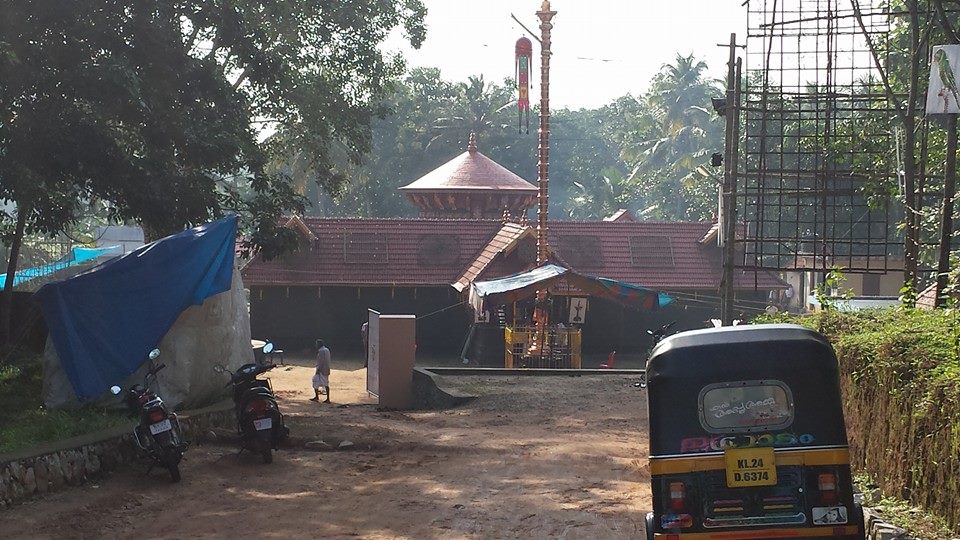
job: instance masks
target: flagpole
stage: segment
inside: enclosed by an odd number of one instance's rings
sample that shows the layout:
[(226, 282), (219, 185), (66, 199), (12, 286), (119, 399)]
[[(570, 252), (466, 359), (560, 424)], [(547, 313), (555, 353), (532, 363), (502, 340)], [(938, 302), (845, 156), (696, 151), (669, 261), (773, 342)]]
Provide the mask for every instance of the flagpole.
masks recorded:
[(549, 173), (549, 135), (550, 131), (549, 84), (552, 20), (557, 12), (551, 10), (550, 0), (543, 0), (541, 10), (536, 13), (540, 20), (541, 40), (541, 92), (538, 161), (538, 180), (539, 194), (538, 198), (537, 253), (537, 266), (544, 264), (547, 260), (548, 254), (548, 195)]
[[(550, 119), (549, 96), (549, 74), (550, 68), (552, 19), (557, 13), (551, 9), (550, 0), (544, 0), (540, 10), (536, 13), (541, 22), (541, 98), (539, 116), (540, 121), (538, 155), (538, 185), (539, 189), (537, 219), (537, 267), (546, 264), (548, 257), (548, 196), (549, 174), (549, 141)], [(547, 304), (547, 289), (537, 290), (535, 310), (536, 328), (535, 350), (541, 358), (546, 352), (546, 331), (549, 320), (549, 310)]]

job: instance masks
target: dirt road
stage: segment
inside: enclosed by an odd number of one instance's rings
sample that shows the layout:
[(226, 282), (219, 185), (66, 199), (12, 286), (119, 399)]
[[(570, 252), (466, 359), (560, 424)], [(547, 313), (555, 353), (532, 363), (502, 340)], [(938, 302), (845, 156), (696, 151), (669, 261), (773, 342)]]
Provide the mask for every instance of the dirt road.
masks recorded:
[[(332, 406), (308, 401), (311, 370), (304, 365), (275, 370), (271, 376), (292, 430), (291, 448), (282, 450), (269, 466), (246, 454), (238, 458), (229, 440), (191, 448), (183, 467), (183, 483), (171, 484), (161, 471), (146, 477), (140, 469), (126, 469), (83, 487), (68, 490), (0, 512), (0, 536), (7, 538), (190, 538), (240, 537), (409, 539), (462, 538), (636, 538), (643, 533), (643, 516), (649, 506), (644, 394), (628, 376), (580, 377), (457, 378), (450, 382), (482, 397), (462, 408), (438, 412), (379, 412), (363, 391), (365, 371), (357, 367), (332, 372)], [(354, 443), (341, 451), (308, 450), (306, 443), (320, 439), (335, 447), (343, 441)]]

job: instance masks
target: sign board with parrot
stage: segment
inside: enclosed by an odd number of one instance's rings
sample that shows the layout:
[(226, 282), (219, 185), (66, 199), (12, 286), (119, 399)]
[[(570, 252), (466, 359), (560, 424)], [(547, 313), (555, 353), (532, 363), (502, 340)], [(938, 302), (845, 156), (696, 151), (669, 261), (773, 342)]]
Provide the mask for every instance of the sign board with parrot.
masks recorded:
[(928, 92), (927, 91), (926, 114), (960, 114), (960, 93), (957, 82), (960, 78), (958, 71), (960, 67), (960, 45), (942, 45), (933, 47)]

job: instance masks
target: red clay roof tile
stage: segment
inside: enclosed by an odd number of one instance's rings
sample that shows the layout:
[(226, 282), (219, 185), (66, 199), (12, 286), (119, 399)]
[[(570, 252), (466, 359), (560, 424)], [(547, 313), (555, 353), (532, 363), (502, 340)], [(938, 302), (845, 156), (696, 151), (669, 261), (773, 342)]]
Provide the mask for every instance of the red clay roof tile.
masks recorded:
[[(251, 261), (243, 271), (245, 283), (252, 286), (319, 286), (438, 286), (455, 284), (463, 277), (490, 279), (523, 269), (497, 255), (504, 247), (513, 244), (524, 229), (514, 224), (502, 225), (499, 220), (304, 218), (304, 222), (317, 236), (309, 248), (274, 261), (265, 261), (258, 257)], [(549, 239), (558, 259), (568, 262), (578, 271), (661, 290), (717, 290), (720, 280), (720, 250), (715, 246), (698, 243), (713, 224), (706, 222), (555, 221), (550, 223)], [(739, 290), (786, 288), (786, 284), (768, 272), (738, 271), (735, 283)], [(599, 242), (597, 252), (589, 257), (565, 256), (561, 247), (583, 245), (582, 239), (571, 241), (569, 237), (588, 237), (590, 242)], [(536, 242), (532, 237), (522, 242)]]

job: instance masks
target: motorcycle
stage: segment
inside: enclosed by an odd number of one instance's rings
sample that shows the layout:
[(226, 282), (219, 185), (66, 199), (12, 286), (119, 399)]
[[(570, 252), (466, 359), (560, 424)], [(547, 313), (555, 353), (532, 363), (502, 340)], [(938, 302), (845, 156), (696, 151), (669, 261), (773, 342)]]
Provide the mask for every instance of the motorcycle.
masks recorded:
[[(179, 482), (181, 478), (179, 464), (188, 446), (182, 435), (182, 431), (176, 414), (168, 409), (161, 398), (149, 388), (151, 382), (155, 382), (157, 373), (166, 367), (165, 363), (156, 366), (152, 363), (161, 355), (159, 349), (154, 349), (149, 354), (150, 367), (145, 375), (144, 384), (135, 384), (128, 391), (124, 400), (131, 413), (139, 416), (140, 421), (134, 430), (134, 440), (139, 449), (152, 460), (148, 473), (157, 465), (164, 467), (169, 473), (173, 482)], [(115, 395), (119, 395), (122, 390), (120, 386), (113, 386), (110, 391)]]
[[(657, 330), (646, 329), (646, 333), (651, 337), (653, 341), (650, 352), (655, 348), (657, 344), (665, 338), (669, 329), (673, 327), (676, 323), (676, 320), (660, 326)], [(639, 381), (634, 386), (641, 388), (646, 388), (647, 384), (646, 373), (644, 372)]]
[(668, 323), (655, 330), (646, 329), (646, 333), (653, 339), (653, 344), (654, 346), (662, 340), (666, 335), (669, 329), (675, 325), (676, 321)]
[[(273, 369), (276, 365), (270, 364), (259, 365), (252, 363), (241, 366), (235, 373), (219, 365), (214, 369), (230, 374), (231, 379), (225, 387), (233, 387), (233, 396), (238, 434), (240, 438), (241, 454), (245, 449), (260, 454), (265, 463), (272, 463), (272, 452), (279, 449), (280, 444), (289, 434), (289, 430), (285, 425), (270, 383), (269, 379), (257, 379), (258, 376)], [(274, 347), (270, 342), (264, 346), (264, 353), (269, 354)]]

